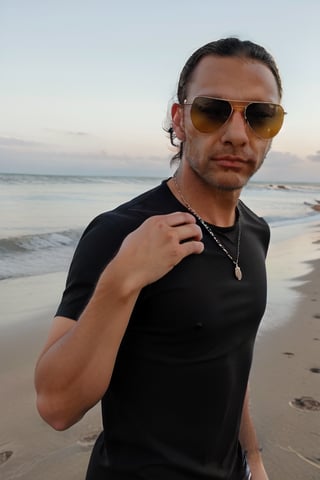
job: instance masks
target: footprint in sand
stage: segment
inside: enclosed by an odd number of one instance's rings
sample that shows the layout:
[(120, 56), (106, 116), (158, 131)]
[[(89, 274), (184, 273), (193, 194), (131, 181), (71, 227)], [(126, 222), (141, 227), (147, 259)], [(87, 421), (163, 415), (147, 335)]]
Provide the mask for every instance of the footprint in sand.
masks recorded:
[(0, 453), (0, 465), (4, 463), (12, 456), (13, 452), (11, 451), (3, 451), (1, 452)]
[(295, 408), (302, 410), (316, 411), (320, 411), (320, 402), (308, 396), (304, 396), (300, 398), (295, 398), (294, 400), (289, 402), (289, 405)]
[(93, 432), (95, 433), (88, 434), (80, 438), (77, 442), (80, 445), (84, 447), (89, 447), (93, 446), (99, 434), (98, 432)]
[(311, 371), (309, 372), (316, 373), (320, 373), (320, 368), (314, 367), (313, 367), (309, 369)]

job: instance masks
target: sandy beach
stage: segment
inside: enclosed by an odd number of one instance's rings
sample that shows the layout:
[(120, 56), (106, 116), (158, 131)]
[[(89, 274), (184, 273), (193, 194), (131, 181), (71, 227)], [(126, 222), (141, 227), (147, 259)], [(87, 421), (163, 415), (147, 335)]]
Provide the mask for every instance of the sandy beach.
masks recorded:
[[(1, 386), (0, 477), (4, 480), (22, 479), (27, 480), (59, 479), (76, 480), (84, 479), (86, 467), (94, 439), (101, 427), (99, 406), (92, 410), (77, 425), (64, 432), (56, 432), (46, 425), (36, 412), (33, 384), (33, 373), (35, 362), (44, 341), (64, 284), (65, 274), (59, 273), (1, 281), (1, 289), (0, 382)], [(251, 379), (252, 408), (267, 470), (271, 480), (315, 480), (320, 478), (320, 403), (320, 336), (320, 284), (319, 279), (320, 255), (310, 263), (307, 274), (295, 280), (294, 286), (297, 300), (293, 309), (288, 304), (289, 318), (282, 325), (265, 331), (258, 337)], [(283, 264), (283, 270), (290, 276), (290, 266)], [(318, 227), (315, 234), (319, 243), (320, 232)], [(285, 297), (281, 299), (284, 306), (288, 302)], [(304, 241), (311, 242), (308, 235)], [(320, 244), (312, 247), (318, 249)]]
[(312, 272), (298, 279), (303, 283), (297, 288), (300, 297), (293, 314), (285, 325), (259, 336), (256, 345), (254, 362), (251, 375), (251, 393), (252, 409), (267, 471), (271, 480), (315, 480), (320, 478), (320, 460), (319, 456), (320, 434), (320, 284), (319, 280), (320, 260), (312, 262)]
[(8, 480), (13, 479), (33, 480), (54, 479), (83, 479), (94, 438), (101, 427), (99, 407), (94, 409), (79, 423), (65, 432), (56, 432), (43, 422), (35, 409), (35, 395), (33, 385), (33, 372), (36, 360), (44, 342), (65, 280), (65, 273), (1, 281), (1, 293), (2, 317), (5, 313), (7, 321), (1, 326), (0, 347), (0, 377), (1, 387), (0, 402), (2, 412), (0, 434), (0, 478)]

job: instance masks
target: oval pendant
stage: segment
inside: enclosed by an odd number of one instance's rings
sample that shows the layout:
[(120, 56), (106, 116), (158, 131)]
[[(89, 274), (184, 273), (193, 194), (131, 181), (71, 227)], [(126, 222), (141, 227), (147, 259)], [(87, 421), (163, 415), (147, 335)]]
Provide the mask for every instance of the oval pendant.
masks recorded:
[(242, 278), (242, 272), (239, 266), (237, 265), (236, 264), (234, 271), (234, 272), (236, 279), (240, 281)]

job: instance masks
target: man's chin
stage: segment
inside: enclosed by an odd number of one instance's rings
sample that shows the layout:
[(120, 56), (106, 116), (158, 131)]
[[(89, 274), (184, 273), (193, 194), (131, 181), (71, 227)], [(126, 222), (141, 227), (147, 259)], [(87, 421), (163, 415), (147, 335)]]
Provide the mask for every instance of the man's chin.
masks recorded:
[(248, 183), (249, 179), (250, 178), (239, 178), (235, 179), (230, 179), (226, 181), (227, 180), (220, 179), (222, 180), (217, 179), (216, 183), (216, 187), (221, 190), (224, 191), (234, 191), (241, 190)]
[(231, 191), (229, 192), (241, 190), (246, 184), (236, 185), (218, 184), (216, 186), (219, 190), (224, 191)]

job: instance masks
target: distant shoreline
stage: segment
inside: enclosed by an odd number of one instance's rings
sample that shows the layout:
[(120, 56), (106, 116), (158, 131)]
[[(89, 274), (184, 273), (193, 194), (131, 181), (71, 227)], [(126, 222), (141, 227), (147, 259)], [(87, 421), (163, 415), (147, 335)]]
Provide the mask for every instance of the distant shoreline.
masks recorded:
[[(109, 178), (120, 179), (127, 178), (131, 179), (158, 180), (162, 180), (167, 178), (172, 175), (173, 171), (171, 168), (168, 172), (153, 174), (151, 172), (148, 174), (139, 174), (139, 175), (127, 173), (81, 173), (77, 172), (71, 173), (65, 173), (61, 172), (57, 173), (52, 173), (13, 172), (0, 172), (0, 176), (12, 176), (19, 177), (17, 176), (39, 177), (66, 178), (84, 178), (105, 179)], [(309, 185), (319, 186), (320, 190), (320, 182), (315, 182), (312, 180), (292, 180), (290, 181), (286, 180), (280, 181), (277, 178), (277, 181), (266, 179), (256, 180), (254, 176), (244, 188), (244, 189), (250, 187), (250, 184), (257, 185), (262, 184), (276, 189), (285, 190), (290, 186)]]

